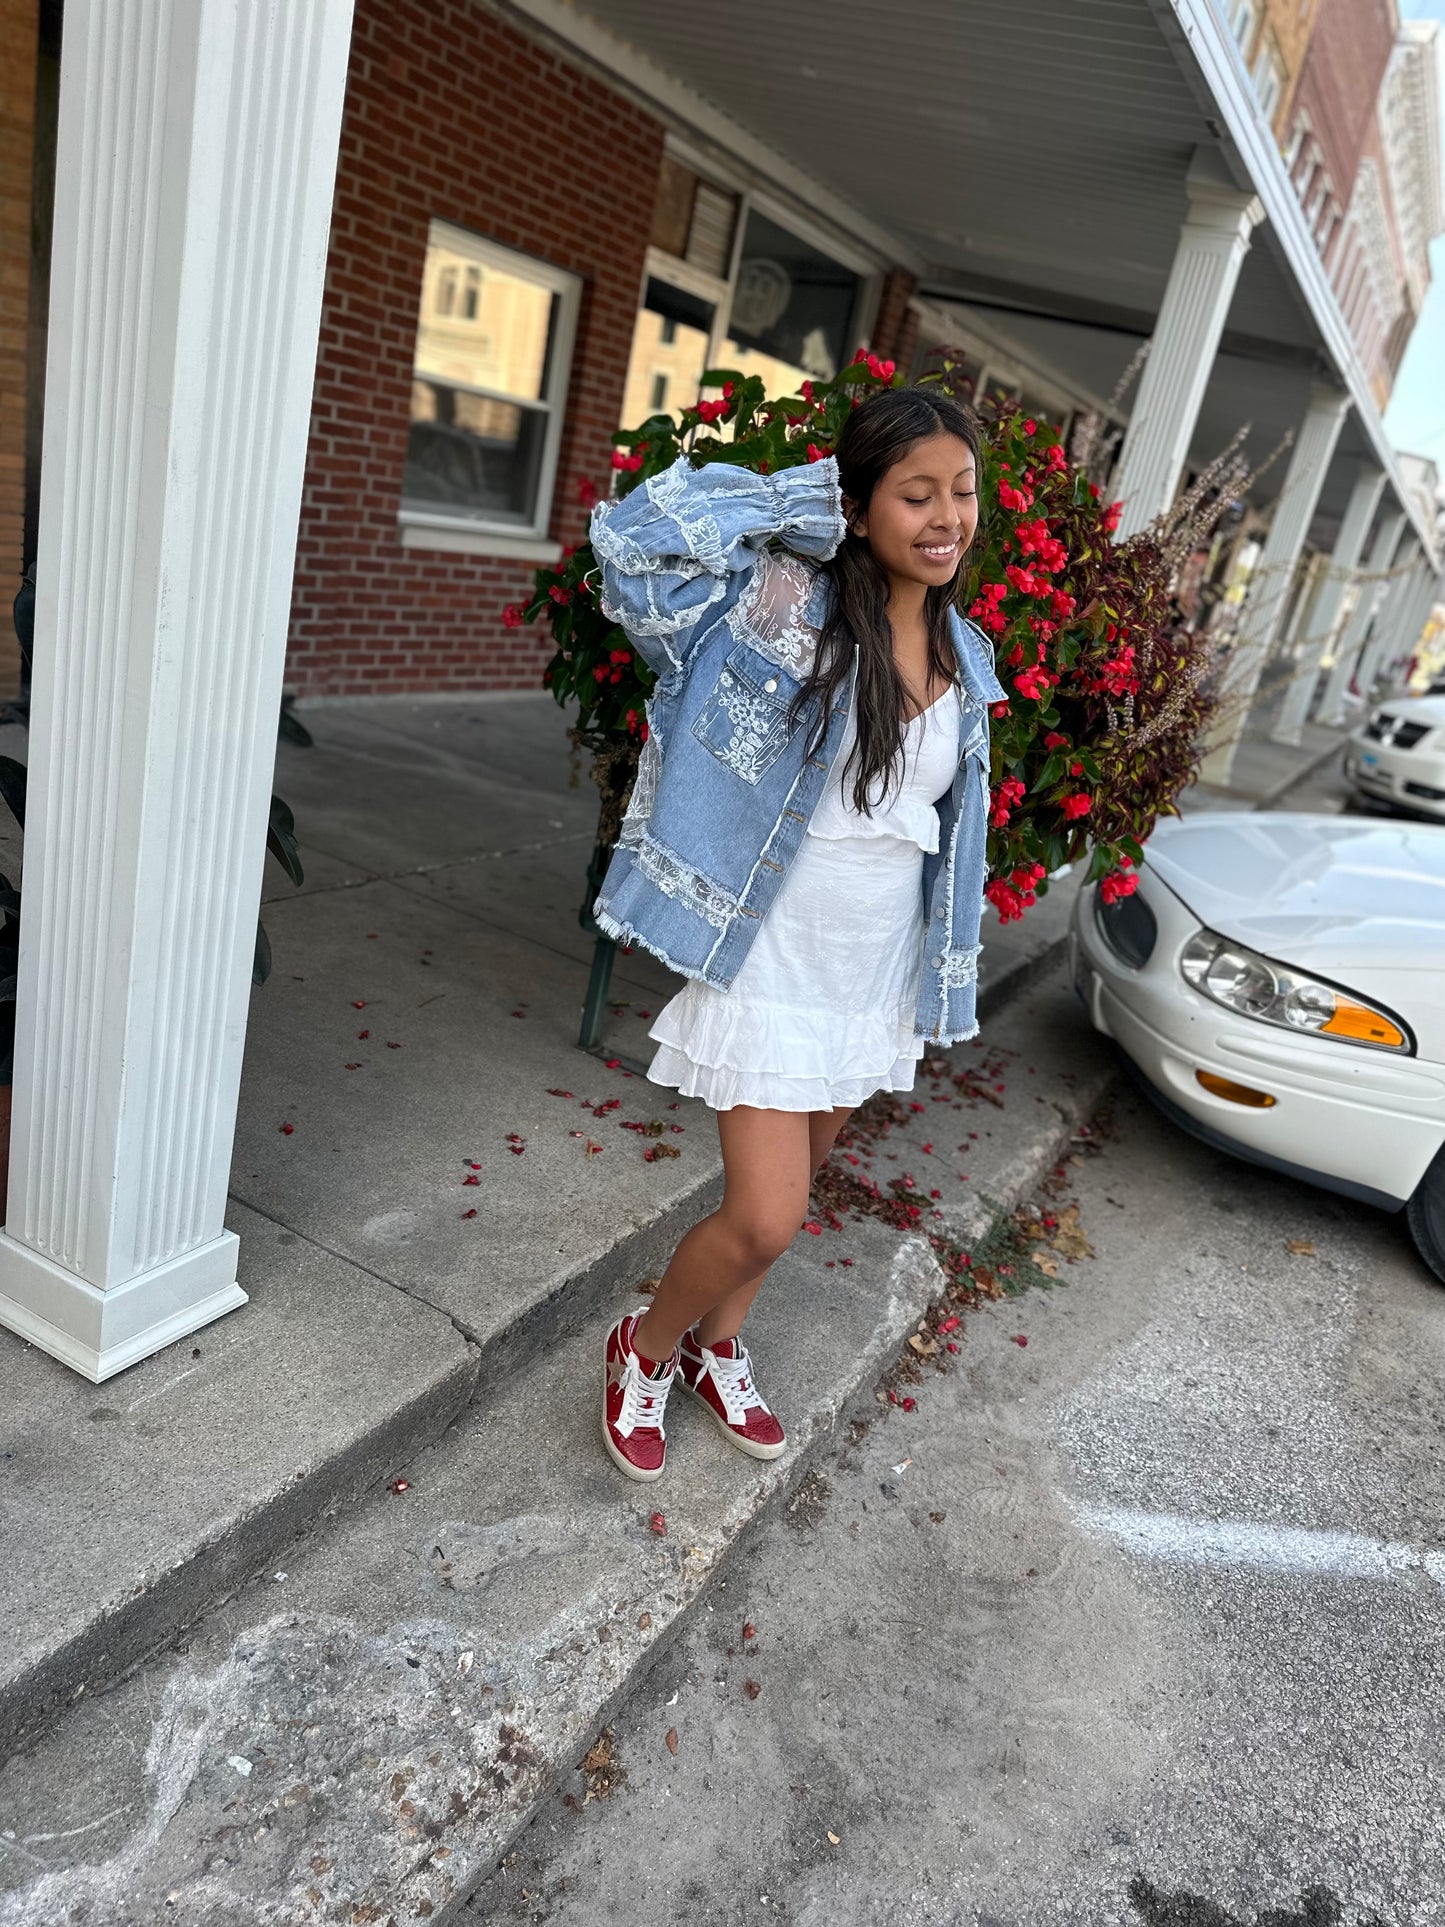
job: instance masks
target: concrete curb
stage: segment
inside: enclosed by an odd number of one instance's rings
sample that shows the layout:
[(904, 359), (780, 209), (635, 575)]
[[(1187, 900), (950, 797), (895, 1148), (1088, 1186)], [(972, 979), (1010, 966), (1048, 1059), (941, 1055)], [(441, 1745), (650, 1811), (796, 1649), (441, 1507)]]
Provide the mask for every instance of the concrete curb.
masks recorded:
[(1300, 769), (1294, 772), (1266, 793), (1254, 806), (1256, 810), (1273, 808), (1293, 789), (1308, 779), (1342, 751), (1345, 738), (1341, 739), (1319, 753)]

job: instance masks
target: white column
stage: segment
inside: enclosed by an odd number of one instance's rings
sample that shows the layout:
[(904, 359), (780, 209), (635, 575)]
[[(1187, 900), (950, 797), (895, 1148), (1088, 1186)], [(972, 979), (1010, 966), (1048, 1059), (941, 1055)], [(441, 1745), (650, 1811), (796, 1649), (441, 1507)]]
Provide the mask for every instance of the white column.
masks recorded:
[(223, 1225), (259, 895), (330, 210), (347, 65), (352, 0), (67, 0), (62, 66), (8, 1222), (0, 1239), (0, 1321), (96, 1381), (242, 1303), (235, 1239)]
[(1349, 397), (1333, 389), (1319, 386), (1312, 390), (1310, 404), (1293, 448), (1290, 462), (1259, 562), (1252, 577), (1235, 643), (1221, 676), (1219, 718), (1200, 772), (1203, 781), (1228, 787), (1235, 748), (1288, 602), (1293, 576), (1348, 407)]
[(1353, 579), (1386, 480), (1383, 470), (1366, 460), (1357, 464), (1353, 485), (1326, 574), (1311, 607), (1301, 663), (1286, 691), (1272, 735), (1277, 742), (1299, 746), (1322, 663), (1330, 650), (1347, 615), (1347, 593), (1354, 588)]
[(1441, 593), (1441, 581), (1427, 558), (1422, 558), (1404, 586), (1398, 605), (1391, 610), (1381, 638), (1379, 651), (1372, 669), (1372, 682), (1377, 676), (1384, 678), (1387, 685), (1400, 686), (1400, 672), (1417, 646), (1434, 603)]
[(1363, 701), (1368, 705), (1382, 667), (1395, 653), (1397, 635), (1405, 625), (1409, 604), (1418, 592), (1425, 566), (1421, 545), (1412, 533), (1405, 543), (1399, 562), (1382, 598), (1373, 630), (1362, 654), (1356, 681)]
[(1251, 232), (1264, 213), (1258, 199), (1214, 178), (1202, 159), (1191, 168), (1187, 183), (1189, 203), (1115, 477), (1114, 491), (1123, 501), (1119, 539), (1140, 531), (1174, 502)]
[(1344, 720), (1347, 694), (1355, 665), (1372, 623), (1381, 608), (1389, 586), (1384, 578), (1391, 568), (1407, 519), (1403, 509), (1383, 515), (1366, 564), (1367, 579), (1341, 636), (1319, 711), (1319, 722), (1328, 726), (1339, 726)]

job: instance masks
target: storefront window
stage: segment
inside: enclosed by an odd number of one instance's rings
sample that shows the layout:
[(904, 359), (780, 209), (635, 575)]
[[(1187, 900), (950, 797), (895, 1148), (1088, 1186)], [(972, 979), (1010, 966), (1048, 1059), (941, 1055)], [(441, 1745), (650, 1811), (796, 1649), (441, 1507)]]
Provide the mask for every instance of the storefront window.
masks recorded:
[(546, 533), (579, 288), (576, 277), (433, 221), (423, 278), (413, 377), (411, 423), (403, 480), (403, 516), (408, 518), (530, 535)]
[(649, 415), (662, 411), (672, 412), (696, 402), (707, 361), (713, 310), (707, 302), (661, 280), (650, 278), (634, 330), (620, 427), (635, 430)]
[(719, 356), (720, 364), (763, 377), (769, 395), (796, 391), (803, 378), (832, 379), (849, 355), (861, 278), (753, 209), (748, 215), (732, 303), (728, 337)]

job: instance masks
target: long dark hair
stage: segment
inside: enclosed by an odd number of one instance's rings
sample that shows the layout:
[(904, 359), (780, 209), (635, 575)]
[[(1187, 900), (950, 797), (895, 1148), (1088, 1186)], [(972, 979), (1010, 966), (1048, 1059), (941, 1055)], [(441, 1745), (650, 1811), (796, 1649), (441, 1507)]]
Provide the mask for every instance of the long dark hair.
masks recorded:
[[(866, 540), (849, 530), (827, 568), (833, 589), (813, 668), (792, 706), (790, 725), (795, 726), (805, 706), (817, 699), (820, 713), (808, 754), (817, 754), (837, 691), (849, 674), (853, 644), (858, 644), (858, 677), (854, 702), (857, 740), (846, 767), (854, 770), (853, 807), (866, 814), (874, 783), (883, 778), (883, 797), (901, 766), (907, 690), (895, 663), (887, 607), (890, 582)], [(866, 509), (881, 478), (919, 442), (941, 432), (959, 436), (973, 452), (977, 475), (982, 476), (981, 437), (976, 417), (958, 402), (932, 388), (910, 387), (876, 392), (853, 411), (838, 437), (836, 453), (841, 491), (858, 512)], [(949, 630), (949, 610), (956, 600), (966, 557), (949, 583), (928, 589), (924, 605), (929, 639), (929, 683), (954, 680), (959, 669)]]

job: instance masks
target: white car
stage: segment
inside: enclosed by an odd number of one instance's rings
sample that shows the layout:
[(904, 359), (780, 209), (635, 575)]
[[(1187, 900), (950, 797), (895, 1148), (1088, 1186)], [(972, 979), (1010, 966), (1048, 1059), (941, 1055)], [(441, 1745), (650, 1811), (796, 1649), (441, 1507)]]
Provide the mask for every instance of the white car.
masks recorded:
[(1346, 741), (1344, 774), (1361, 797), (1397, 804), (1445, 820), (1445, 693), (1415, 697), (1403, 695), (1380, 703)]
[(1445, 1283), (1445, 827), (1393, 819), (1277, 812), (1202, 812), (1158, 823), (1148, 842), (1136, 894), (1106, 907), (1095, 884), (1076, 898), (1069, 943), (1074, 982), (1095, 1028), (1117, 1041), (1159, 1107), (1182, 1127), (1222, 1150), (1392, 1212), (1404, 1208), (1416, 1248)]

